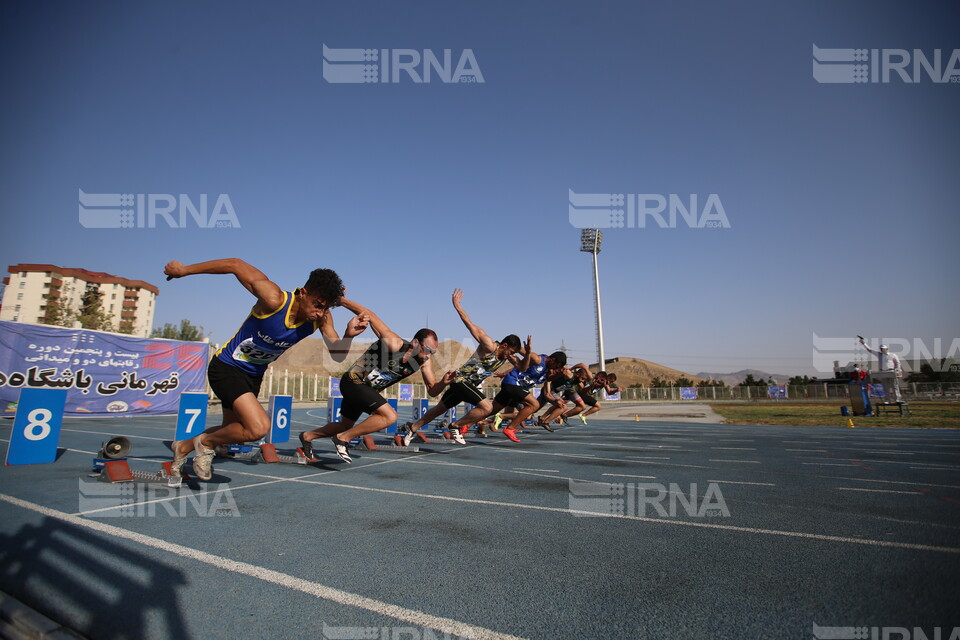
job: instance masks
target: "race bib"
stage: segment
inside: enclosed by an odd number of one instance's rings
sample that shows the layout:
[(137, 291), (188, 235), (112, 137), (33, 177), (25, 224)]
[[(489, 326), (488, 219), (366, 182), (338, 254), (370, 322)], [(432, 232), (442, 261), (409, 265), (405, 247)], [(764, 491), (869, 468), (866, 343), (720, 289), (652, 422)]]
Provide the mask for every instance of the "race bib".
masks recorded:
[(268, 364), (276, 360), (283, 352), (268, 350), (254, 343), (252, 338), (248, 338), (239, 344), (231, 356), (236, 360), (246, 362), (253, 364)]

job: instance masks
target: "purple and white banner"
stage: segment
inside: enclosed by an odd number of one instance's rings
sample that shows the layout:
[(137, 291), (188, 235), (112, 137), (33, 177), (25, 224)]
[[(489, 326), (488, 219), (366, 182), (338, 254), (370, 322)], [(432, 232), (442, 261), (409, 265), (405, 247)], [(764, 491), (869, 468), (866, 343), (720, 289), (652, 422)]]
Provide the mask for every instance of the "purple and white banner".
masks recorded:
[(144, 338), (104, 332), (0, 321), (0, 405), (4, 412), (15, 412), (21, 388), (67, 389), (66, 415), (97, 414), (176, 414), (181, 391), (205, 392), (206, 388), (205, 376), (209, 347), (206, 343)]

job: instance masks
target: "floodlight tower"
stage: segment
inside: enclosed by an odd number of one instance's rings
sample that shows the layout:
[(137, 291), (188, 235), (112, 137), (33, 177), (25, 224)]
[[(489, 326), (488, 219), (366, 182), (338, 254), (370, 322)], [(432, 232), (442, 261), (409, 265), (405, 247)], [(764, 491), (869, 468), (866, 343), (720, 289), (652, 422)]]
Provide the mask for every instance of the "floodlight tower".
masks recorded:
[(600, 296), (600, 291), (597, 255), (600, 252), (603, 234), (599, 229), (582, 229), (581, 234), (581, 246), (580, 251), (592, 254), (595, 291), (596, 325), (597, 339), (597, 353), (599, 370), (605, 370), (605, 364)]

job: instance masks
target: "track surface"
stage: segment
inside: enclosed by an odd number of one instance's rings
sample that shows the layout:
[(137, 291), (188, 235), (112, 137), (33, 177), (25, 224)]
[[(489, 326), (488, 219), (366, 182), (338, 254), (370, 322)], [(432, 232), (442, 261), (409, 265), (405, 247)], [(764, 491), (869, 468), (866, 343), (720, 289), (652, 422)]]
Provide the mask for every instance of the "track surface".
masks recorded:
[[(93, 455), (110, 434), (133, 440), (133, 468), (153, 471), (168, 457), (174, 418), (65, 419), (57, 463), (0, 469), (0, 590), (91, 638), (414, 638), (451, 637), (506, 638), (812, 638), (813, 626), (940, 628), (960, 626), (960, 431), (893, 429), (747, 426), (594, 420), (587, 426), (531, 431), (516, 445), (498, 434), (470, 440), (469, 446), (422, 445), (420, 454), (357, 452), (352, 466), (330, 455), (306, 467), (217, 460), (213, 481), (177, 491), (96, 483), (86, 476)], [(325, 410), (295, 410), (293, 432), (324, 424)], [(605, 484), (571, 489), (570, 480), (625, 485), (603, 496)], [(13, 421), (2, 421), (0, 437), (8, 441)], [(643, 502), (638, 484), (650, 484)], [(589, 518), (581, 510), (609, 514)]]

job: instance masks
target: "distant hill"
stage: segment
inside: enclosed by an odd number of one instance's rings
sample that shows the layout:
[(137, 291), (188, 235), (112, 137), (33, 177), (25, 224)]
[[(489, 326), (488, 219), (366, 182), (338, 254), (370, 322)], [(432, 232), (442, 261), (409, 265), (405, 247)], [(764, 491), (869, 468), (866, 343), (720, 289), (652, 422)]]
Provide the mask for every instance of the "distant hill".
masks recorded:
[[(271, 367), (282, 371), (286, 369), (293, 373), (317, 374), (327, 376), (339, 376), (370, 347), (371, 342), (354, 342), (348, 355), (339, 363), (334, 361), (329, 354), (322, 339), (309, 338), (302, 341), (283, 354)], [(633, 358), (607, 358), (605, 369), (618, 375), (618, 386), (628, 387), (635, 384), (649, 385), (651, 380), (656, 377), (671, 381), (684, 376), (696, 383), (705, 378), (696, 376), (651, 362)], [(475, 346), (468, 346), (453, 340), (448, 340), (440, 343), (437, 354), (433, 355), (434, 371), (438, 377), (445, 371), (458, 367), (470, 357), (475, 350)], [(593, 364), (590, 369), (595, 372), (600, 369)], [(499, 382), (496, 378), (488, 382)]]
[[(272, 367), (280, 370), (287, 369), (291, 372), (314, 374), (339, 377), (361, 356), (372, 343), (371, 341), (353, 343), (349, 352), (342, 362), (337, 362), (330, 356), (322, 339), (314, 338), (307, 338), (294, 346), (279, 357)], [(450, 339), (439, 344), (437, 353), (431, 359), (438, 378), (443, 372), (458, 366), (468, 359), (475, 349)]]
[(697, 374), (699, 377), (710, 380), (715, 380), (724, 382), (727, 386), (735, 386), (742, 382), (749, 374), (753, 375), (754, 379), (766, 381), (771, 377), (778, 383), (783, 383), (789, 380), (792, 376), (780, 374), (771, 374), (760, 370), (750, 369), (746, 369), (735, 372), (723, 374), (702, 372)]
[[(617, 386), (628, 387), (638, 384), (649, 386), (653, 378), (658, 377), (666, 381), (672, 381), (682, 377), (688, 378), (695, 384), (705, 379), (698, 375), (694, 375), (641, 359), (623, 357), (621, 358), (605, 359), (605, 371), (617, 374)], [(589, 368), (595, 372), (599, 370), (598, 366), (594, 364)]]

